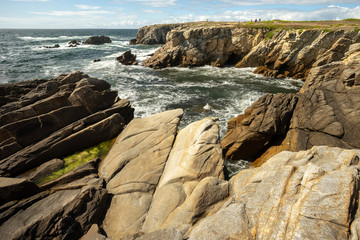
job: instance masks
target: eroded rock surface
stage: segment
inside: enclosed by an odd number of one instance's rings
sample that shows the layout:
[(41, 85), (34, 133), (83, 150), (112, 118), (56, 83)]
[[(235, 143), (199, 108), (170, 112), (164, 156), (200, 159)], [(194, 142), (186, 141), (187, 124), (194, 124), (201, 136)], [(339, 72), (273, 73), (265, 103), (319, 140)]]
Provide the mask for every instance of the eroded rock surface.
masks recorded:
[(163, 47), (156, 51), (154, 55), (142, 62), (146, 66), (154, 68), (162, 68), (174, 66), (180, 66), (184, 67), (191, 66), (196, 66), (211, 65), (219, 67), (223, 66), (227, 63), (234, 64), (247, 54), (255, 46), (265, 37), (266, 30), (258, 29), (250, 29), (230, 27), (193, 27), (185, 25), (169, 32), (166, 38), (166, 43)]
[(10, 202), (0, 207), (0, 225), (1, 239), (7, 240), (14, 239), (78, 239), (89, 230), (92, 225), (97, 223), (102, 220), (107, 204), (108, 197), (107, 190), (103, 188), (103, 180), (98, 177), (96, 168), (93, 168), (93, 172), (86, 172), (81, 175), (77, 174), (84, 168), (83, 166), (67, 174), (73, 178), (66, 177), (70, 181), (57, 181), (56, 185), (53, 184), (51, 190), (41, 192), (28, 198)]
[(327, 147), (315, 147), (309, 150), (296, 153), (285, 151), (271, 158), (259, 168), (244, 170), (231, 179), (230, 183), (232, 196), (224, 206), (215, 214), (202, 220), (191, 233), (189, 239), (306, 239), (349, 239), (351, 225), (355, 217), (359, 191), (358, 187), (359, 165), (359, 151)]
[(259, 67), (255, 72), (266, 76), (277, 77), (289, 77), (305, 79), (312, 68), (324, 65), (332, 62), (341, 60), (352, 44), (360, 42), (360, 34), (355, 31), (349, 31), (341, 30), (328, 32), (319, 30), (291, 31), (282, 30), (269, 40), (263, 41), (251, 50), (236, 66), (239, 67)]
[(182, 25), (183, 24), (158, 24), (160, 25), (145, 26), (140, 28), (137, 33), (136, 37), (137, 38), (130, 41), (131, 44), (143, 44), (147, 45), (158, 44), (165, 44), (166, 40), (166, 36), (169, 31)]
[[(262, 126), (267, 122), (275, 123), (280, 123), (283, 128), (281, 137), (264, 148), (258, 154), (262, 155), (258, 160), (259, 164), (275, 154), (284, 150), (297, 151), (309, 149), (317, 145), (322, 145), (345, 148), (349, 149), (354, 148), (360, 148), (360, 135), (359, 124), (360, 106), (358, 96), (360, 89), (360, 82), (359, 77), (360, 67), (360, 44), (354, 44), (349, 46), (349, 50), (342, 61), (333, 62), (319, 67), (313, 68), (310, 72), (300, 92), (295, 95), (291, 94), (285, 94), (283, 98), (292, 99), (297, 99), (296, 107), (288, 108), (288, 113), (280, 106), (272, 106), (266, 103), (266, 99), (271, 97), (269, 96), (263, 97), (246, 110), (244, 115), (241, 115), (234, 119), (229, 121), (230, 130), (222, 142), (223, 149), (227, 157), (234, 159), (247, 158), (248, 151), (245, 142), (259, 142), (260, 149), (262, 142), (258, 140), (263, 140), (263, 146), (269, 142), (263, 138), (263, 130)], [(272, 114), (266, 115), (267, 110), (274, 114), (279, 111), (284, 113), (287, 117), (285, 118), (280, 115)], [(258, 124), (251, 119), (258, 119), (266, 121)], [(284, 101), (285, 106), (290, 106)], [(281, 121), (288, 119), (286, 123)]]
[[(93, 78), (81, 72), (76, 72), (66, 75), (62, 75), (47, 81), (34, 81), (39, 85), (23, 82), (1, 86), (2, 91), (17, 96), (10, 100), (0, 108), (0, 176), (15, 176), (27, 171), (55, 158), (63, 156), (87, 147), (93, 146), (103, 141), (111, 139), (117, 136), (125, 125), (133, 118), (133, 110), (127, 100), (120, 100), (116, 91), (112, 91), (109, 84), (105, 81)], [(28, 86), (33, 89), (24, 88), (21, 93), (18, 86)], [(13, 94), (11, 90), (18, 91), (18, 95)]]
[(114, 146), (100, 166), (100, 176), (106, 179), (109, 192), (114, 195), (104, 220), (103, 227), (109, 238), (119, 238), (144, 232), (148, 233), (163, 229), (176, 229), (184, 234), (201, 218), (209, 214), (209, 209), (228, 197), (228, 183), (224, 181), (222, 153), (219, 144), (219, 132), (217, 120), (212, 118), (207, 118), (201, 121), (191, 124), (177, 133), (177, 129), (183, 110), (173, 110), (145, 118), (133, 120), (119, 136)]

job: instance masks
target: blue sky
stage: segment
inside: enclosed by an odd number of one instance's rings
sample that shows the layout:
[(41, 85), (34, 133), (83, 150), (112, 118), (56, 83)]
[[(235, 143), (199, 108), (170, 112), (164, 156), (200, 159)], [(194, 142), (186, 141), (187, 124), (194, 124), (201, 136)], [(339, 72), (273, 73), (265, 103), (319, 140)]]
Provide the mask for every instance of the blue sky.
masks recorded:
[(136, 28), (151, 24), (199, 21), (245, 21), (257, 18), (265, 20), (277, 19), (290, 20), (329, 20), (351, 18), (360, 18), (360, 0), (287, 0), (191, 0), (96, 0), (79, 0), (75, 1), (65, 0), (0, 0), (0, 28)]

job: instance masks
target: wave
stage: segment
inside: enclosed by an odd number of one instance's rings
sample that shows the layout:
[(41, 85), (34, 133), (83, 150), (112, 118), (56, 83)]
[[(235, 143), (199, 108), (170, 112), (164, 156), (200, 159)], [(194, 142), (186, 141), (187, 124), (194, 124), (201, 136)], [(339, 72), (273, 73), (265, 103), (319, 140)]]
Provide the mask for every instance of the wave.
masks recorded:
[(86, 36), (66, 36), (48, 37), (38, 37), (28, 36), (16, 37), (19, 39), (26, 41), (43, 41), (60, 40), (71, 40), (75, 39), (77, 40), (82, 39), (86, 39), (90, 37), (89, 35), (84, 35)]

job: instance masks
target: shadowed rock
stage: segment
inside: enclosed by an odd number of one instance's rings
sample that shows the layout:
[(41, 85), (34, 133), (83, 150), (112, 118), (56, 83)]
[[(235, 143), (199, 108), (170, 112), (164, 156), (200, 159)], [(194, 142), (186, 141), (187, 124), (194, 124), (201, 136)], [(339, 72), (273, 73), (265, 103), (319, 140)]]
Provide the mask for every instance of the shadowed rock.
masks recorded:
[(100, 36), (93, 36), (88, 38), (84, 43), (84, 44), (97, 45), (108, 43), (111, 43), (112, 42), (110, 38), (106, 36), (102, 36), (104, 35)]

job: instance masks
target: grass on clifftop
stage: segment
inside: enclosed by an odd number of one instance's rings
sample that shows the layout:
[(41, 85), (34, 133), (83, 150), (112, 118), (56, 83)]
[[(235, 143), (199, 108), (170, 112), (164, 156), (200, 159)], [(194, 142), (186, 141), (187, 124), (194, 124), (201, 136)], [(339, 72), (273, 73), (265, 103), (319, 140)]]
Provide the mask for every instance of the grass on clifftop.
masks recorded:
[(345, 30), (355, 30), (360, 29), (360, 19), (351, 18), (351, 19), (338, 20), (318, 21), (288, 21), (276, 19), (268, 21), (263, 21), (255, 23), (254, 21), (250, 22), (220, 22), (208, 21), (192, 22), (184, 23), (185, 26), (200, 27), (209, 27), (213, 26), (222, 27), (234, 27), (257, 28), (265, 28), (271, 31), (290, 30), (304, 30), (311, 29), (328, 31)]
[(39, 180), (36, 184), (40, 185), (58, 178), (68, 173), (81, 165), (82, 165), (95, 158), (98, 158), (103, 159), (109, 151), (111, 147), (114, 143), (115, 139), (107, 141), (106, 141), (96, 146), (88, 148), (84, 150), (71, 155), (66, 157), (62, 159), (64, 162), (64, 166), (61, 170), (56, 171), (44, 178)]

